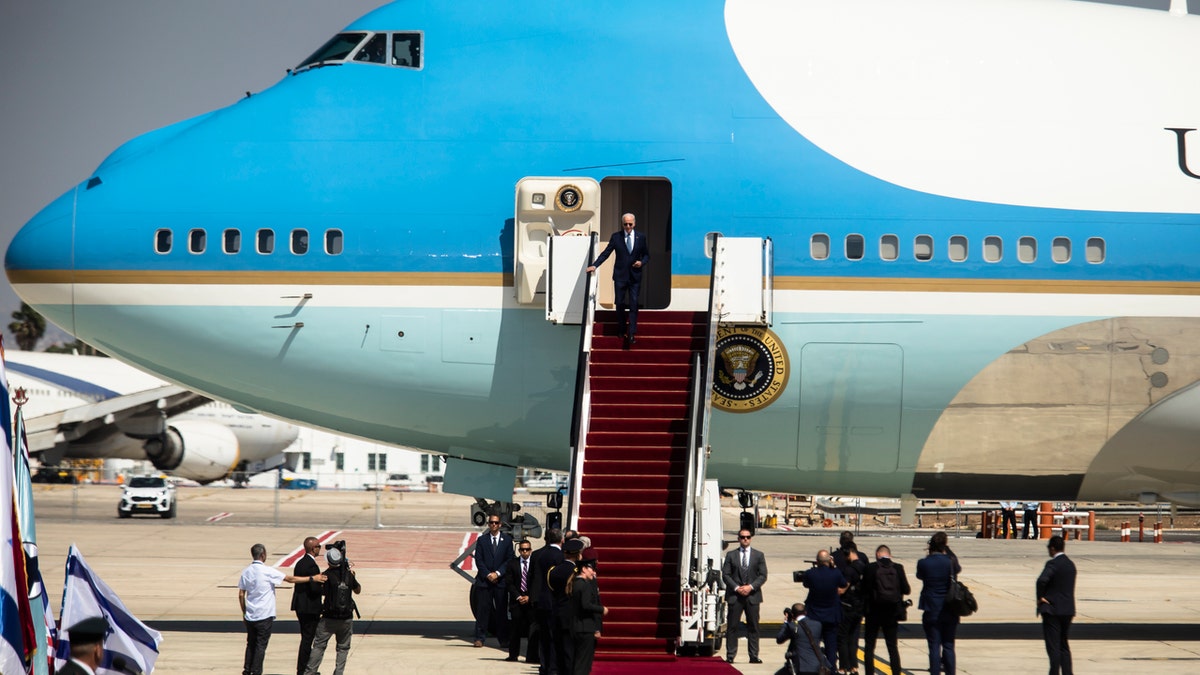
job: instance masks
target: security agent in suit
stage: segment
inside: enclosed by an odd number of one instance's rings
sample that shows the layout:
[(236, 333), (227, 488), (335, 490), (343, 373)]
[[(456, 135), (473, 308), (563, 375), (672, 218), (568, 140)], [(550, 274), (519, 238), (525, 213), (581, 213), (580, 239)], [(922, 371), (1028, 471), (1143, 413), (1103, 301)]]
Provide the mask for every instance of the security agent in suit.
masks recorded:
[(569, 608), (569, 621), (572, 638), (572, 675), (589, 675), (592, 669), (597, 638), (601, 635), (603, 617), (609, 612), (601, 603), (596, 580), (596, 559), (587, 559), (581, 561), (572, 580), (568, 582)]
[(564, 560), (562, 545), (563, 532), (557, 528), (550, 528), (545, 535), (545, 545), (531, 556), (532, 570), (532, 585), (531, 592), (534, 608), (538, 649), (539, 675), (552, 675), (557, 672), (554, 636), (555, 626), (553, 618), (553, 597), (547, 582), (547, 574)]
[(722, 569), (722, 578), (726, 588), (728, 626), (726, 662), (733, 663), (737, 653), (737, 638), (735, 632), (744, 619), (750, 663), (761, 663), (759, 656), (759, 620), (762, 597), (761, 587), (767, 580), (768, 573), (764, 553), (751, 547), (751, 531), (743, 529), (738, 532), (739, 547), (727, 553)]
[(514, 662), (518, 660), (522, 638), (528, 638), (526, 654), (528, 663), (538, 663), (538, 640), (536, 632), (529, 631), (534, 624), (534, 605), (531, 592), (533, 579), (532, 572), (532, 543), (526, 539), (518, 542), (518, 557), (507, 562), (505, 575), (510, 622), (509, 654), (505, 661)]
[(564, 560), (547, 573), (547, 583), (553, 599), (554, 630), (553, 634), (556, 662), (552, 668), (552, 672), (556, 672), (560, 675), (568, 675), (573, 672), (574, 654), (571, 630), (569, 585), (576, 572), (576, 568), (580, 564), (584, 545), (578, 538), (563, 543)]
[[(613, 234), (606, 248), (586, 270), (591, 273), (608, 258), (610, 254), (617, 253), (613, 269), (613, 277), (619, 332), (625, 340), (626, 349), (636, 341), (636, 335), (639, 291), (643, 268), (649, 261), (649, 252), (645, 235), (635, 231), (636, 220), (633, 214), (627, 213), (622, 216), (622, 230)], [(626, 318), (626, 310), (628, 310), (628, 322)]]
[[(303, 675), (311, 654), (312, 644), (320, 619), (322, 607), (322, 584), (307, 583), (294, 585), (291, 606), (297, 617), (300, 629), (300, 642), (297, 663), (297, 675)], [(302, 543), (306, 553), (295, 565), (293, 575), (297, 577), (312, 577), (320, 574), (320, 568), (316, 558), (320, 551), (320, 543), (316, 537), (306, 537)]]
[(103, 640), (107, 632), (108, 625), (105, 619), (101, 617), (93, 617), (78, 622), (67, 629), (67, 636), (69, 640), (71, 657), (61, 670), (56, 671), (61, 675), (92, 675), (99, 670), (99, 665), (103, 659)]
[(1069, 643), (1069, 631), (1075, 611), (1076, 566), (1064, 553), (1065, 545), (1063, 537), (1057, 535), (1050, 538), (1047, 546), (1050, 557), (1036, 583), (1037, 613), (1042, 617), (1044, 640), (1050, 664), (1049, 675), (1073, 675), (1072, 661)]
[(480, 535), (476, 542), (473, 557), (477, 572), (475, 580), (475, 613), (476, 619), (474, 641), (474, 648), (482, 647), (486, 637), (489, 625), (494, 619), (496, 635), (502, 647), (508, 644), (507, 597), (504, 573), (506, 563), (514, 557), (512, 537), (500, 531), (501, 520), (498, 515), (489, 515), (487, 519), (488, 531)]

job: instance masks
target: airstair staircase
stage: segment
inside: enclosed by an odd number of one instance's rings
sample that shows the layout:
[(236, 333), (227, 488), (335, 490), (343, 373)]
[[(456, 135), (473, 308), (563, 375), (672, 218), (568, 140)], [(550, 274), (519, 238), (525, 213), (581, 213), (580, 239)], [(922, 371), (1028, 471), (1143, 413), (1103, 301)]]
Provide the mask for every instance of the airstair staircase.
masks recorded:
[(718, 325), (723, 318), (736, 317), (731, 300), (737, 284), (727, 283), (726, 272), (753, 270), (758, 276), (743, 286), (759, 307), (750, 314), (754, 321), (769, 323), (771, 287), (770, 270), (770, 240), (725, 239), (715, 234), (711, 241), (713, 259), (708, 312), (640, 311), (637, 340), (628, 350), (618, 332), (616, 312), (595, 312), (597, 278), (588, 274), (585, 291), (575, 410), (572, 425), (572, 473), (569, 524), (590, 538), (597, 556), (602, 602), (609, 610), (596, 651), (597, 662), (674, 662), (679, 650), (716, 651), (724, 621), (723, 593), (720, 587), (720, 512), (715, 486), (705, 486), (709, 419)]
[(591, 415), (580, 491), (578, 529), (593, 538), (603, 579), (603, 601), (610, 610), (597, 651), (597, 659), (673, 658), (678, 631), (680, 539), (687, 469), (693, 353), (704, 349), (707, 326), (706, 313), (641, 311), (637, 341), (632, 350), (623, 350), (614, 312), (597, 314), (591, 354)]

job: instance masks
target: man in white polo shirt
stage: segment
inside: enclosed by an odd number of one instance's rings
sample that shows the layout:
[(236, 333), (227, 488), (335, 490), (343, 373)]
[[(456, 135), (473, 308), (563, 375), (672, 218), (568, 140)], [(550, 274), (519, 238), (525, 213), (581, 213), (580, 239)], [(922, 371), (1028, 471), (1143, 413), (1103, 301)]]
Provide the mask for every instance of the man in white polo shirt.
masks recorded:
[(281, 583), (322, 583), (326, 580), (323, 574), (299, 577), (285, 575), (282, 571), (265, 565), (266, 549), (263, 544), (256, 544), (251, 547), (252, 563), (243, 570), (238, 585), (240, 603), (247, 632), (247, 639), (243, 675), (262, 675), (264, 657), (276, 612), (275, 587)]

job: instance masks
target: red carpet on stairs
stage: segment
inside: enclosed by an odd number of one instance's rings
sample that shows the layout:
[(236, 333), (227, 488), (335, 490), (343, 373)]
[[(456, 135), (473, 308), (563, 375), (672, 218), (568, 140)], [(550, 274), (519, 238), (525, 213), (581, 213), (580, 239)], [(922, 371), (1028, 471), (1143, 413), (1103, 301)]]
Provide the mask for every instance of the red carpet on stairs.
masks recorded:
[(679, 634), (679, 594), (680, 530), (686, 478), (689, 419), (688, 399), (693, 353), (704, 348), (707, 316), (701, 313), (641, 311), (636, 345), (626, 351), (617, 332), (615, 312), (598, 312), (594, 329), (590, 370), (591, 406), (580, 498), (578, 530), (591, 538), (599, 560), (598, 571), (602, 602), (609, 610), (596, 653), (596, 673), (669, 672)]
[(592, 675), (640, 675), (653, 673), (669, 675), (673, 674), (688, 675), (737, 675), (741, 673), (734, 666), (717, 657), (700, 658), (698, 657), (690, 658), (681, 657), (673, 661), (665, 662), (644, 662), (596, 661), (591, 671)]

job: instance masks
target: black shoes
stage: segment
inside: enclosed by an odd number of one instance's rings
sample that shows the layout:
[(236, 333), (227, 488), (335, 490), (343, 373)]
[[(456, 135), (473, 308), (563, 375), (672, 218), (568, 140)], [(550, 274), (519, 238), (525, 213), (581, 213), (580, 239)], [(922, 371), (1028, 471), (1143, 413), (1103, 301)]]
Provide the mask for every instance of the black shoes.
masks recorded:
[(725, 661), (730, 664), (734, 663), (734, 657), (726, 657)]
[(751, 658), (748, 663), (755, 664), (759, 664), (763, 663), (762, 659), (756, 658)]

